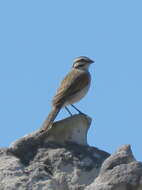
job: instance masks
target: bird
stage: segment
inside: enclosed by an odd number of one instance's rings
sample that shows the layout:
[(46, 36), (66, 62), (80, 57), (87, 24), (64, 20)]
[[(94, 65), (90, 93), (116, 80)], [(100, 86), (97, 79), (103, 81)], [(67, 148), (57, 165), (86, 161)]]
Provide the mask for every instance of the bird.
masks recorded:
[(84, 56), (79, 56), (73, 60), (73, 64), (71, 70), (65, 77), (62, 81), (52, 101), (52, 107), (51, 112), (50, 112), (41, 129), (41, 132), (46, 131), (51, 128), (56, 117), (60, 110), (65, 107), (65, 108), (69, 113), (71, 116), (72, 114), (67, 107), (69, 105), (70, 105), (74, 108), (81, 114), (83, 114), (80, 110), (76, 108), (73, 104), (79, 101), (85, 96), (89, 89), (91, 81), (91, 76), (89, 72), (89, 68), (92, 63), (94, 63), (94, 61), (88, 57)]

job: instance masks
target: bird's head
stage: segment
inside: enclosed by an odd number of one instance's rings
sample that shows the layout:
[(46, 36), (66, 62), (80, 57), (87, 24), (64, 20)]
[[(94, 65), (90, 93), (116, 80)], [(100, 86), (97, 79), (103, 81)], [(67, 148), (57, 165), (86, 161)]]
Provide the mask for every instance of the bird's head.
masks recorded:
[(89, 58), (85, 56), (81, 56), (76, 58), (75, 58), (73, 62), (73, 66), (72, 67), (76, 69), (84, 70), (88, 70), (88, 69), (90, 65), (91, 64), (95, 62)]

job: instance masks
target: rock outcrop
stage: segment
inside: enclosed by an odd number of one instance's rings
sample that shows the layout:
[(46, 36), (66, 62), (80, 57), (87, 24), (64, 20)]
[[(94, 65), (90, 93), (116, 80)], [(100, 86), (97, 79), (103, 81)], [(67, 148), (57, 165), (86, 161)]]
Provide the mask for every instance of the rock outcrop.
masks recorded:
[(118, 149), (118, 151), (106, 159), (102, 165), (101, 169), (98, 176), (91, 185), (84, 189), (87, 190), (134, 190), (142, 190), (142, 163), (135, 160), (131, 150), (130, 145), (126, 145)]
[(32, 133), (21, 138), (15, 142), (8, 148), (4, 149), (0, 148), (0, 190), (142, 190), (142, 163), (136, 161), (132, 154), (130, 146), (126, 145), (120, 148), (117, 152), (110, 156), (109, 153), (87, 145), (87, 132), (91, 122), (91, 119), (86, 116), (80, 115), (76, 115), (61, 121), (56, 122), (48, 133), (41, 133), (38, 131)]

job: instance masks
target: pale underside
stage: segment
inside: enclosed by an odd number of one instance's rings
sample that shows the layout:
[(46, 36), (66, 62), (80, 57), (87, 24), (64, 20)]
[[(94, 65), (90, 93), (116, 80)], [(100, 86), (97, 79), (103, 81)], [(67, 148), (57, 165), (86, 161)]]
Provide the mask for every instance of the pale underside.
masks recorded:
[(71, 96), (70, 95), (70, 99), (64, 103), (66, 104), (63, 105), (63, 107), (68, 105), (73, 104), (81, 100), (87, 93), (89, 89), (90, 85), (89, 83), (85, 88), (82, 89), (78, 92)]

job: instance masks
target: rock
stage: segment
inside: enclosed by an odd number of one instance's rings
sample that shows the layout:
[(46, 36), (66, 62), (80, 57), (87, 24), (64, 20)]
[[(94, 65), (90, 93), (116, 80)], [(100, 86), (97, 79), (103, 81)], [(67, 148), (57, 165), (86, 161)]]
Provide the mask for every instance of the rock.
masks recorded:
[(39, 190), (57, 190), (81, 190), (91, 183), (98, 174), (101, 166), (103, 162), (109, 155), (109, 154), (96, 148), (87, 145), (87, 131), (90, 125), (91, 120), (86, 116), (80, 115), (76, 115), (61, 121), (56, 122), (48, 133), (41, 133), (37, 131), (23, 137), (15, 142), (11, 144), (10, 148), (5, 149), (1, 150), (0, 159), (0, 190), (32, 190), (30, 189)]
[(136, 161), (132, 153), (130, 146), (126, 145), (122, 147), (112, 155), (106, 152), (87, 145), (87, 133), (91, 120), (89, 117), (81, 115), (76, 115), (69, 118), (54, 123), (53, 127), (48, 132), (42, 133), (39, 131), (34, 132), (19, 139), (12, 143), (10, 147), (5, 149), (0, 149), (0, 190), (142, 190), (142, 163)]
[[(4, 150), (0, 157), (0, 190), (48, 190), (79, 190), (77, 189), (83, 190), (86, 186), (90, 184), (98, 174), (101, 166), (103, 162), (109, 155), (109, 154), (96, 148), (85, 145), (81, 145), (72, 143), (68, 143), (65, 145), (61, 145), (54, 143), (48, 143), (38, 147), (32, 155), (32, 149), (28, 152), (22, 157), (18, 157), (11, 149)], [(6, 162), (3, 165), (3, 160)]]
[(94, 181), (93, 183), (86, 188), (84, 189), (87, 190), (94, 190), (92, 189), (99, 190), (142, 190), (142, 163), (135, 160), (131, 150), (130, 145), (126, 145), (117, 150), (116, 153), (107, 158), (102, 165), (99, 175)]
[[(25, 158), (26, 161), (27, 157), (27, 152), (29, 156), (34, 155), (38, 148), (39, 147), (43, 146), (49, 142), (55, 142), (53, 143), (62, 145), (67, 143), (65, 142), (71, 142), (83, 145), (87, 145), (87, 133), (91, 123), (91, 118), (88, 117), (88, 116), (80, 114), (78, 114), (65, 119), (60, 121), (55, 122), (52, 127), (48, 132), (40, 133), (40, 130), (33, 132), (17, 140), (13, 143), (10, 145), (11, 151), (20, 158)], [(32, 153), (31, 151), (32, 149)], [(25, 156), (26, 154), (26, 158)]]
[(91, 118), (86, 115), (78, 114), (57, 122), (55, 122), (48, 134), (47, 139), (46, 137), (46, 142), (56, 141), (57, 142), (61, 144), (63, 144), (68, 141), (69, 142), (73, 142), (78, 144), (87, 145), (87, 133), (91, 123)]
[(18, 189), (19, 186), (22, 181), (24, 182), (25, 176), (23, 172), (24, 166), (20, 161), (19, 158), (16, 157), (9, 152), (8, 149), (0, 149), (0, 190), (14, 190)]

